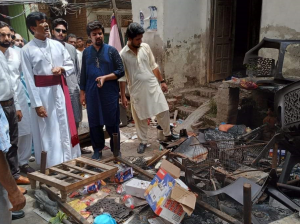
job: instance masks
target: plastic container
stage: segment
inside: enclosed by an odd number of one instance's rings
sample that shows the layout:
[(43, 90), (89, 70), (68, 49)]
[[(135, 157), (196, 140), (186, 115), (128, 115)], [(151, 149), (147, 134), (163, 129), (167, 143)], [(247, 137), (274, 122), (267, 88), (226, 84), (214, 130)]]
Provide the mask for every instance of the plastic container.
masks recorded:
[(135, 205), (134, 207), (134, 200), (131, 195), (127, 195), (129, 194), (123, 196), (123, 201), (126, 207), (133, 209), (134, 209)]
[(94, 223), (92, 224), (116, 224), (118, 223), (114, 220), (116, 219), (113, 219), (109, 213), (103, 213), (103, 214), (98, 216), (94, 219)]

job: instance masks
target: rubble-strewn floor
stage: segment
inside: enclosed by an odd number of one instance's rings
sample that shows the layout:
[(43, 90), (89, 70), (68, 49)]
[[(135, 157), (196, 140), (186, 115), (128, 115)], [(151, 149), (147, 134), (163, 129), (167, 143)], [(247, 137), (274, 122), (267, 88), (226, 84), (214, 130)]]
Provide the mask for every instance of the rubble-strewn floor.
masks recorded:
[[(125, 158), (141, 156), (142, 155), (137, 153), (137, 148), (139, 144), (139, 139), (128, 139), (124, 136), (131, 136), (136, 135), (136, 131), (134, 127), (122, 127), (121, 130), (122, 135), (121, 136), (121, 147), (122, 157)], [(17, 220), (15, 220), (11, 223), (16, 224), (46, 224), (48, 223), (35, 213), (33, 211), (35, 207), (35, 201), (32, 190), (30, 190), (30, 185), (23, 185), (29, 192), (25, 195), (26, 197), (27, 203), (24, 209), (26, 214), (24, 218)], [(145, 157), (153, 155), (153, 149), (159, 149), (159, 144), (156, 139), (157, 135), (156, 128), (149, 126), (148, 135), (149, 142), (150, 146), (146, 150), (144, 154), (141, 154)], [(103, 153), (103, 158), (107, 158), (113, 155), (110, 150), (104, 150)], [(38, 165), (34, 162), (29, 164), (35, 169), (39, 169)], [(86, 154), (83, 156), (91, 157), (93, 154)], [(92, 150), (92, 148), (90, 145), (89, 149)]]

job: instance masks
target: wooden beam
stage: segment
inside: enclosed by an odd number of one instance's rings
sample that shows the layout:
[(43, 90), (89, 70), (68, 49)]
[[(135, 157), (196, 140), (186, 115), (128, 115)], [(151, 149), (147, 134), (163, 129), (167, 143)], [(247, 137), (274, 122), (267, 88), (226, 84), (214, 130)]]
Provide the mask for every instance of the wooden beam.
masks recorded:
[(91, 166), (105, 170), (108, 170), (116, 168), (113, 166), (108, 165), (103, 163), (101, 163), (97, 161), (93, 161), (89, 159), (87, 159), (83, 157), (80, 157), (75, 159), (76, 162), (80, 162)]
[(234, 224), (243, 224), (243, 223), (236, 219), (217, 209), (204, 202), (198, 197), (196, 201), (197, 205), (210, 212), (229, 223)]
[(93, 171), (82, 168), (74, 165), (67, 162), (65, 163), (63, 163), (62, 166), (68, 167), (73, 169), (78, 170), (84, 173), (89, 174), (95, 175), (99, 173)]
[(66, 176), (81, 180), (84, 180), (85, 178), (79, 175), (74, 174), (70, 172), (66, 171), (63, 170), (55, 167), (50, 167), (52, 168), (49, 168), (50, 173), (58, 173), (66, 175)]

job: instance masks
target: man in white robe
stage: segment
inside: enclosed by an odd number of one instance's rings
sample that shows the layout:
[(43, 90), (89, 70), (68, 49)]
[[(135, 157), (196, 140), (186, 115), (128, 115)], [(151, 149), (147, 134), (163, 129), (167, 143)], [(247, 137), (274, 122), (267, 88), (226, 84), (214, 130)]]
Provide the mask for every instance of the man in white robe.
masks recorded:
[[(46, 22), (47, 18), (45, 14), (40, 12), (31, 12), (26, 19), (26, 25), (30, 32), (34, 35), (34, 39), (22, 48), (22, 70), (25, 77), (27, 87), (31, 102), (32, 112), (32, 129), (36, 160), (40, 165), (42, 151), (47, 151), (47, 167), (53, 166), (80, 156), (80, 150), (79, 143), (72, 107), (68, 93), (66, 94), (66, 85), (65, 80), (60, 76), (67, 76), (75, 70), (69, 54), (62, 44), (54, 40), (48, 38), (50, 31), (49, 26)], [(59, 84), (56, 80), (62, 80)]]
[[(121, 82), (121, 98), (123, 106), (127, 108), (127, 100), (125, 94), (125, 83), (127, 79), (131, 101), (131, 106), (133, 118), (135, 122), (138, 137), (141, 142), (137, 150), (138, 153), (144, 153), (147, 143), (147, 130), (148, 128), (147, 119), (156, 116), (158, 123), (161, 127), (164, 135), (168, 141), (177, 139), (178, 138), (171, 134), (169, 108), (165, 97), (163, 93), (168, 90), (165, 81), (162, 77), (157, 64), (156, 63), (152, 52), (148, 44), (142, 43), (142, 39), (144, 31), (143, 27), (136, 23), (131, 23), (127, 29), (126, 34), (128, 38), (128, 44), (122, 49), (120, 53), (125, 69), (125, 74), (126, 78), (122, 77), (119, 81)], [(158, 81), (160, 82), (161, 86), (159, 85)]]

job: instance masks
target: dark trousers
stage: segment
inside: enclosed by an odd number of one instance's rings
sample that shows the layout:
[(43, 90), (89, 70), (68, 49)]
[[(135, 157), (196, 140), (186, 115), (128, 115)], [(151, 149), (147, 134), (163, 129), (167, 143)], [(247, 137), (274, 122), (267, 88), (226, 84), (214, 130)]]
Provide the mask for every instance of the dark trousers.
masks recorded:
[[(105, 146), (105, 140), (103, 128), (103, 125), (99, 125), (101, 126), (91, 127), (90, 130), (90, 134), (92, 146), (94, 151), (101, 151)], [(105, 126), (108, 133), (110, 137), (110, 143), (111, 151), (113, 152), (114, 149), (113, 136), (114, 133), (118, 133), (118, 144), (117, 146), (119, 151), (120, 149), (120, 136), (119, 125), (117, 126)]]
[(16, 110), (14, 105), (10, 105), (12, 106), (3, 106), (3, 109), (9, 124), (9, 128), (10, 142), (11, 146), (9, 150), (6, 154), (6, 158), (10, 168), (12, 175), (14, 179), (18, 179), (20, 176), (20, 171), (18, 165), (18, 156), (17, 152), (18, 148), (17, 143), (18, 145), (18, 119), (16, 114)]

